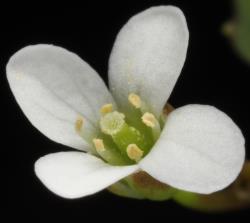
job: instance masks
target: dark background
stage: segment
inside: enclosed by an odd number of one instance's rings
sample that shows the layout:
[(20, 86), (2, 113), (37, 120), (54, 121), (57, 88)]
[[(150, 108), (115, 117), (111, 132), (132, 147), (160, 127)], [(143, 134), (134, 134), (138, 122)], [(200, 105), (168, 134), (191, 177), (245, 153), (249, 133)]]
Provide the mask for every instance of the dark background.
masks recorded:
[(62, 8), (54, 8), (50, 5), (43, 6), (35, 5), (31, 9), (18, 7), (2, 8), (2, 12), (6, 10), (7, 17), (1, 13), (0, 24), (2, 41), (0, 50), (1, 74), (0, 86), (1, 94), (1, 133), (2, 161), (5, 161), (3, 171), (8, 176), (2, 176), (1, 184), (7, 187), (3, 193), (6, 198), (4, 211), (10, 222), (13, 217), (20, 219), (30, 219), (36, 222), (55, 219), (63, 219), (69, 222), (85, 222), (89, 216), (93, 220), (113, 221), (128, 220), (132, 221), (136, 219), (144, 221), (150, 217), (158, 221), (173, 222), (181, 219), (206, 222), (239, 222), (249, 215), (246, 211), (242, 211), (210, 215), (189, 210), (178, 205), (171, 201), (165, 202), (137, 201), (118, 197), (104, 191), (92, 196), (75, 200), (66, 200), (54, 195), (45, 188), (34, 175), (33, 164), (39, 157), (49, 153), (69, 149), (47, 139), (34, 128), (30, 124), (16, 103), (7, 83), (5, 72), (5, 66), (10, 56), (19, 49), (27, 45), (39, 43), (52, 43), (63, 47), (78, 54), (98, 71), (101, 76), (107, 81), (107, 62), (116, 35), (124, 23), (133, 15), (153, 5), (168, 4), (179, 6), (185, 13), (190, 33), (190, 43), (186, 62), (178, 82), (170, 99), (171, 103), (176, 107), (191, 103), (197, 103), (213, 105), (225, 112), (238, 124), (246, 138), (246, 147), (249, 152), (250, 129), (249, 88), (248, 77), (250, 73), (250, 66), (245, 64), (232, 49), (229, 42), (221, 33), (221, 25), (232, 16), (231, 1), (184, 1), (164, 0), (166, 1), (136, 2), (119, 1), (115, 3), (107, 2), (101, 4), (96, 2), (91, 3), (83, 1), (81, 6), (69, 6)]

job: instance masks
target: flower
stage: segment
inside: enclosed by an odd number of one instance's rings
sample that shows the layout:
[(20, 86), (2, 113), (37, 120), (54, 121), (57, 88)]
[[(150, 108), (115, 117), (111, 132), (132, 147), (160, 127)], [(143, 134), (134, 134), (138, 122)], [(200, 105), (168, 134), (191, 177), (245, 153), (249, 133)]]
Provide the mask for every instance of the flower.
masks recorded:
[(77, 198), (95, 193), (134, 173), (144, 171), (158, 181), (178, 189), (205, 194), (211, 193), (222, 189), (229, 185), (238, 175), (242, 167), (245, 155), (244, 138), (240, 130), (228, 116), (214, 107), (205, 105), (186, 105), (171, 112), (166, 118), (163, 114), (163, 108), (178, 78), (185, 60), (189, 36), (185, 18), (180, 9), (172, 6), (161, 6), (150, 8), (132, 17), (119, 33), (115, 42), (109, 61), (109, 75), (110, 93), (101, 79), (93, 69), (76, 55), (60, 47), (42, 44), (25, 47), (13, 55), (7, 64), (7, 75), (10, 87), (19, 105), (32, 124), (50, 139), (81, 151), (60, 152), (47, 155), (39, 159), (35, 164), (35, 173), (48, 189), (60, 196), (67, 198)]

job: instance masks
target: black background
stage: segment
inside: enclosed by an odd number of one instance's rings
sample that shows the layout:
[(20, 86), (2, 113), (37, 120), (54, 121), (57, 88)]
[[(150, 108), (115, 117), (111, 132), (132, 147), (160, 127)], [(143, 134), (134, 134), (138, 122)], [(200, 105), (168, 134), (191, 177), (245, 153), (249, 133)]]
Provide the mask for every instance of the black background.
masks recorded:
[(5, 72), (5, 66), (10, 56), (19, 49), (27, 45), (39, 43), (52, 43), (63, 47), (78, 54), (95, 68), (103, 78), (107, 82), (107, 62), (116, 34), (129, 17), (153, 5), (168, 4), (179, 6), (185, 13), (190, 33), (190, 43), (186, 62), (178, 82), (169, 101), (176, 107), (191, 103), (209, 104), (215, 106), (228, 114), (241, 128), (246, 138), (246, 147), (248, 151), (250, 137), (249, 98), (249, 84), (250, 66), (245, 64), (234, 52), (226, 38), (221, 33), (221, 26), (232, 14), (232, 9), (230, 1), (169, 1), (164, 1), (138, 2), (116, 1), (116, 3), (107, 2), (103, 3), (99, 2), (90, 3), (83, 0), (82, 6), (57, 7), (34, 5), (31, 9), (14, 7), (2, 9), (7, 11), (7, 17), (2, 14), (0, 22), (2, 43), (0, 52), (1, 58), (1, 113), (1, 131), (3, 171), (7, 176), (2, 177), (1, 183), (8, 188), (3, 190), (7, 200), (2, 203), (8, 208), (5, 212), (10, 222), (13, 217), (20, 219), (31, 219), (35, 222), (54, 219), (62, 219), (72, 222), (84, 222), (91, 217), (92, 221), (98, 220), (113, 221), (128, 220), (132, 221), (136, 219), (144, 221), (150, 217), (158, 221), (172, 222), (185, 218), (185, 220), (213, 222), (239, 222), (249, 215), (247, 211), (243, 211), (209, 215), (189, 210), (178, 205), (173, 202), (157, 202), (133, 200), (117, 197), (105, 191), (85, 198), (74, 200), (65, 200), (50, 193), (39, 181), (35, 176), (33, 170), (33, 164), (39, 157), (49, 153), (70, 149), (49, 140), (32, 127), (16, 103), (7, 83)]

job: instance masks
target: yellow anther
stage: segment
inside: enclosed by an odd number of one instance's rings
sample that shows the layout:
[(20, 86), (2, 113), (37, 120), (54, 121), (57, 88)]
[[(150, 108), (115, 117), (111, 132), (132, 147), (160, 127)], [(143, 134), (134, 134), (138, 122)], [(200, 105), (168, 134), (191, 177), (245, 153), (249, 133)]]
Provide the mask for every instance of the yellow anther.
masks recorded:
[(106, 104), (102, 106), (100, 110), (101, 114), (104, 115), (108, 113), (112, 112), (113, 108), (113, 105), (111, 104)]
[(129, 102), (136, 108), (141, 108), (141, 103), (142, 105), (141, 99), (137, 94), (131, 93), (130, 93), (128, 97)]
[(126, 151), (128, 156), (131, 160), (133, 160), (137, 162), (141, 159), (143, 155), (143, 151), (135, 144), (129, 144), (127, 147)]
[(154, 115), (152, 113), (146, 112), (141, 118), (143, 123), (147, 126), (153, 128), (157, 125), (158, 122)]
[(104, 144), (102, 139), (94, 138), (93, 141), (95, 147), (97, 152), (100, 153), (100, 152), (104, 152), (105, 150)]
[(84, 120), (82, 116), (79, 116), (76, 121), (75, 124), (75, 128), (76, 132), (79, 132), (77, 133), (81, 132), (84, 122)]

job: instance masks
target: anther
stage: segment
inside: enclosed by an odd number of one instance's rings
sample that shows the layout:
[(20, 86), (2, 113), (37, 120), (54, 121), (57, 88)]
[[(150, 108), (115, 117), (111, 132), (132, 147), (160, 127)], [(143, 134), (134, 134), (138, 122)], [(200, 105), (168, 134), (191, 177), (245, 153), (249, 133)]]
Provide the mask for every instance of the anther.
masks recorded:
[(79, 116), (76, 121), (75, 124), (75, 129), (77, 133), (80, 133), (83, 127), (84, 121), (82, 116)]
[(137, 94), (131, 93), (130, 93), (128, 97), (128, 101), (136, 108), (141, 108), (141, 103), (142, 105), (141, 99)]
[(147, 126), (153, 128), (156, 126), (158, 121), (157, 120), (153, 114), (148, 112), (146, 112), (142, 117), (142, 119), (141, 117), (143, 123)]
[(152, 113), (146, 112), (141, 118), (143, 123), (147, 126), (151, 128), (152, 130), (152, 132), (154, 140), (157, 140), (159, 138), (161, 131), (160, 123), (159, 122)]
[(97, 152), (100, 153), (105, 151), (105, 149), (104, 144), (102, 139), (94, 138), (93, 141), (95, 147)]
[(137, 162), (141, 160), (139, 159), (141, 159), (143, 155), (143, 151), (135, 144), (129, 144), (127, 147), (126, 151), (128, 156), (131, 160), (133, 160)]
[(113, 105), (111, 104), (106, 104), (102, 106), (100, 110), (101, 114), (104, 115), (108, 113), (112, 112), (113, 108)]
[(75, 126), (75, 130), (77, 134), (78, 135), (85, 140), (85, 141), (90, 143), (93, 137), (93, 133), (90, 128), (89, 128), (86, 126), (84, 126), (88, 123), (85, 123), (85, 118), (80, 115), (79, 115), (76, 120), (75, 123), (74, 128)]

